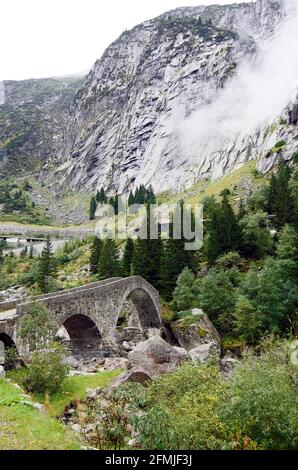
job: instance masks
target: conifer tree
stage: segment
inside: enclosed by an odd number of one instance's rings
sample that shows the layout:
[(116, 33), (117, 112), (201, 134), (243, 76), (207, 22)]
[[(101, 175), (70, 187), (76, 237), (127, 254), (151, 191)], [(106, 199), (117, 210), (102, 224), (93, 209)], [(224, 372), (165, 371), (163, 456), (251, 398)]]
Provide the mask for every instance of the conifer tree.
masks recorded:
[(122, 273), (124, 277), (128, 277), (131, 276), (132, 270), (132, 264), (134, 249), (134, 243), (132, 239), (128, 238), (126, 242), (123, 256), (122, 261)]
[(51, 241), (48, 236), (40, 258), (38, 269), (38, 284), (42, 292), (46, 292), (50, 290), (51, 278), (55, 278), (57, 275), (57, 268), (53, 253), (53, 249)]
[(145, 239), (139, 237), (135, 242), (135, 246), (133, 258), (133, 274), (141, 276), (149, 282), (155, 287), (158, 288), (160, 279), (160, 261), (163, 247), (162, 242), (160, 236), (156, 239), (150, 239), (150, 213), (149, 206), (147, 206), (147, 212), (146, 216), (147, 222), (147, 238)]
[(90, 202), (89, 216), (90, 220), (94, 220), (95, 219), (95, 215), (97, 207), (97, 204), (96, 199), (93, 195)]
[(90, 263), (90, 273), (94, 275), (98, 273), (99, 267), (99, 260), (101, 252), (102, 246), (102, 240), (97, 237), (95, 237), (91, 248)]
[(103, 204), (107, 202), (107, 198), (105, 193), (104, 188), (101, 188), (99, 195), (99, 200), (98, 202)]
[(175, 239), (173, 232), (173, 221), (170, 222), (169, 238), (165, 240), (160, 263), (160, 286), (159, 288), (162, 295), (165, 300), (171, 300), (176, 283), (178, 277), (184, 268), (195, 269), (195, 252), (185, 249), (185, 243), (186, 241), (183, 235), (183, 210), (185, 210), (183, 202), (180, 203), (181, 213), (181, 235), (180, 239)]
[(268, 202), (268, 210), (269, 214), (274, 215), (274, 224), (279, 230), (287, 223), (291, 223), (293, 219), (293, 201), (289, 184), (290, 180), (291, 174), (290, 168), (281, 160), (276, 175), (273, 174), (270, 181), (269, 193)]
[(110, 239), (106, 239), (102, 247), (101, 252), (99, 259), (99, 270), (98, 274), (100, 279), (105, 279), (119, 276), (120, 274), (119, 250), (114, 240)]
[(221, 252), (223, 253), (237, 250), (239, 246), (239, 242), (240, 232), (238, 222), (233, 210), (229, 202), (227, 195), (224, 195), (222, 200), (221, 209), (220, 225), (221, 233), (221, 241), (220, 239)]
[(295, 167), (289, 183), (290, 192), (293, 203), (292, 221), (297, 232), (298, 232), (298, 161), (295, 165)]
[(132, 191), (130, 191), (128, 199), (128, 205), (129, 207), (133, 205), (135, 203), (135, 199), (134, 195)]
[(241, 231), (236, 217), (228, 199), (228, 195), (224, 193), (220, 207), (214, 206), (211, 212), (211, 219), (208, 225), (208, 232), (205, 249), (209, 265), (213, 264), (219, 255), (232, 251), (237, 251), (241, 242)]
[(173, 295), (173, 299), (172, 306), (175, 311), (184, 311), (193, 308), (197, 293), (196, 280), (193, 272), (188, 268), (184, 268), (182, 272), (179, 274), (176, 285)]

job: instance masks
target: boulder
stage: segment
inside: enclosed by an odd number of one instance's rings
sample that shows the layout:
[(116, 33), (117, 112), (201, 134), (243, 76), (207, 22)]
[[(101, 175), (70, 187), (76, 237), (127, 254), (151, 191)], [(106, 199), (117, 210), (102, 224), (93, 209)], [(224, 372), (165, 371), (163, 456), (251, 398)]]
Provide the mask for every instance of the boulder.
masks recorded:
[(146, 372), (140, 371), (128, 371), (123, 373), (119, 376), (118, 377), (111, 381), (110, 385), (104, 390), (105, 396), (109, 396), (110, 393), (116, 388), (126, 383), (137, 383), (144, 384), (149, 381), (151, 380), (151, 378)]
[(216, 329), (207, 316), (201, 309), (193, 309), (188, 317), (175, 321), (172, 325), (172, 332), (179, 345), (188, 351), (190, 351), (201, 345), (208, 344), (211, 342), (216, 343), (218, 348), (220, 349), (220, 337)]
[(117, 357), (124, 356), (127, 354), (126, 353), (118, 337), (114, 336), (109, 336), (102, 338), (101, 345), (101, 351), (104, 357)]
[(239, 360), (238, 360), (230, 355), (231, 354), (226, 354), (220, 361), (220, 367), (222, 375), (225, 378), (229, 378), (234, 374), (236, 366), (239, 364)]
[(182, 362), (190, 358), (186, 351), (180, 348), (174, 347), (167, 343), (159, 336), (154, 335), (147, 340), (138, 344), (128, 355), (128, 368), (135, 372), (142, 372), (152, 379), (164, 374), (174, 371)]
[(114, 357), (112, 358), (107, 358), (105, 361), (104, 366), (104, 370), (111, 371), (121, 369), (127, 369), (128, 359), (121, 357)]
[(63, 358), (63, 363), (69, 367), (71, 369), (78, 369), (79, 367), (79, 362), (75, 357), (71, 356), (67, 356)]
[(200, 363), (204, 363), (210, 360), (211, 359), (215, 359), (219, 360), (220, 350), (217, 343), (211, 341), (211, 342), (204, 344), (202, 344), (191, 350), (189, 353), (193, 362), (195, 363), (199, 362)]

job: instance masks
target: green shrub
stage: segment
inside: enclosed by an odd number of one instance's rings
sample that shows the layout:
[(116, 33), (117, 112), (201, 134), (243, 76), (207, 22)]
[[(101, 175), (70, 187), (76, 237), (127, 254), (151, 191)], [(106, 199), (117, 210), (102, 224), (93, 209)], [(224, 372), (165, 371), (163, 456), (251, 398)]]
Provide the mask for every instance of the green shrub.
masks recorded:
[(228, 399), (224, 399), (218, 402), (218, 411), (220, 419), (224, 422), (226, 427), (233, 436), (240, 436), (247, 437), (255, 442), (259, 448), (272, 450), (291, 449), (297, 449), (298, 443), (298, 401), (297, 368), (291, 364), (289, 344), (285, 341), (277, 343), (271, 340), (266, 340), (265, 351), (261, 356), (247, 356), (232, 379), (226, 383), (225, 394)]
[(56, 393), (60, 390), (69, 370), (67, 365), (63, 361), (64, 356), (65, 358), (66, 350), (61, 345), (53, 344), (49, 350), (40, 351), (36, 351), (32, 354), (30, 364), (23, 382), (23, 384), (27, 391), (31, 393), (50, 394)]
[(20, 326), (20, 336), (29, 346), (31, 352), (42, 348), (46, 345), (53, 339), (54, 335), (58, 328), (49, 311), (41, 302), (33, 302), (26, 307), (26, 315), (21, 319)]

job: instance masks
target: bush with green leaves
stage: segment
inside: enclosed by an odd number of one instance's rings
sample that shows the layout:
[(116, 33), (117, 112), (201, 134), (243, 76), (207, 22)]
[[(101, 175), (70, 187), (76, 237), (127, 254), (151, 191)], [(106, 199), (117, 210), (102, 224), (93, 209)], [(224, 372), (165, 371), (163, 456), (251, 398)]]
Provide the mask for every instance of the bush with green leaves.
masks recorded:
[(208, 315), (212, 321), (216, 321), (222, 314), (230, 314), (234, 309), (236, 298), (234, 287), (226, 272), (222, 271), (211, 270), (206, 278), (198, 279), (197, 282), (198, 293), (197, 300), (197, 306), (203, 309)]
[(270, 232), (267, 227), (267, 213), (260, 211), (254, 213), (245, 215), (241, 220), (240, 225), (242, 237), (242, 241), (241, 250), (246, 257), (249, 257), (259, 259), (273, 252), (273, 241)]
[(298, 449), (298, 367), (291, 364), (291, 355), (290, 342), (284, 341), (278, 341), (268, 337), (262, 344), (263, 353), (258, 356), (248, 355), (238, 368), (236, 374), (225, 384), (225, 394), (227, 398), (218, 402), (217, 410), (219, 417), (231, 435), (249, 439), (255, 442), (258, 448), (271, 450)]
[(281, 333), (289, 330), (291, 323), (291, 318), (296, 315), (298, 304), (298, 287), (296, 282), (291, 278), (291, 274), (293, 267), (293, 262), (290, 260), (281, 260), (269, 258), (265, 262), (262, 270), (260, 273), (254, 270), (251, 271), (241, 285), (241, 291), (247, 298), (250, 302), (253, 308), (261, 318), (262, 324), (262, 332), (266, 331), (276, 333)]
[(242, 258), (238, 252), (228, 252), (217, 259), (214, 265), (216, 269), (221, 270), (226, 270), (236, 268), (240, 270), (240, 271), (244, 269), (246, 263), (244, 259)]
[(52, 394), (58, 392), (61, 388), (65, 379), (66, 379), (69, 369), (68, 365), (65, 364), (64, 359), (67, 352), (65, 348), (59, 344), (55, 343), (49, 345), (49, 349), (45, 350), (34, 351), (31, 357), (30, 363), (23, 381), (23, 385), (28, 392), (39, 394)]
[(298, 433), (297, 429), (298, 417), (298, 366), (291, 363), (291, 342), (270, 337), (263, 340), (258, 355), (247, 355), (244, 360), (236, 369), (233, 377), (228, 380), (222, 378), (218, 369), (211, 364), (197, 365), (185, 364), (171, 374), (161, 377), (148, 385), (142, 396), (137, 398), (140, 412), (134, 413), (133, 424), (137, 434), (137, 446), (143, 449), (202, 449), (206, 450), (247, 449), (296, 449), (298, 445)]
[(30, 351), (34, 351), (43, 348), (52, 341), (55, 334), (58, 328), (49, 310), (44, 306), (42, 302), (33, 302), (26, 307), (26, 315), (23, 316), (20, 323), (20, 336), (25, 343), (29, 346)]
[(177, 280), (176, 287), (173, 294), (172, 308), (177, 312), (179, 311), (188, 310), (195, 306), (196, 293), (197, 295), (196, 288), (195, 276), (189, 268), (184, 268), (180, 275), (179, 275)]
[(168, 450), (176, 449), (196, 449), (200, 450), (232, 448), (232, 442), (229, 442), (223, 424), (217, 416), (216, 408), (223, 392), (223, 386), (218, 369), (210, 365), (204, 366), (200, 365), (196, 366), (185, 364), (173, 373), (160, 378), (149, 385), (146, 391), (143, 406), (143, 413), (134, 419), (134, 424), (138, 434), (138, 444), (144, 449)]

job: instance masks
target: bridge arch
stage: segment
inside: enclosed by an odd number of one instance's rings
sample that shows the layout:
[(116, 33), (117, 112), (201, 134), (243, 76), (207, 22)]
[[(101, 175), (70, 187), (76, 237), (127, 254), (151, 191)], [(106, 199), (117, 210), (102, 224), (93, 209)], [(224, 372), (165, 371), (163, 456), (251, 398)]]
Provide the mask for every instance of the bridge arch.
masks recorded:
[[(4, 366), (5, 370), (9, 370), (9, 369), (13, 368), (14, 364), (17, 359), (18, 355), (18, 350), (14, 341), (10, 335), (4, 332), (0, 332), (0, 365)], [(10, 354), (8, 360), (6, 353), (7, 350), (11, 350), (14, 351), (12, 355)]]
[(72, 354), (75, 356), (96, 356), (100, 348), (101, 339), (101, 335), (99, 330), (96, 324), (89, 316), (81, 314), (73, 314), (64, 321), (63, 326), (66, 330), (69, 337)]
[(142, 330), (146, 331), (150, 328), (159, 328), (161, 324), (161, 321), (159, 313), (159, 305), (156, 305), (154, 297), (152, 295), (145, 286), (139, 287), (130, 287), (125, 291), (123, 295), (121, 304), (118, 309), (116, 323), (116, 325), (121, 311), (127, 300), (131, 300), (135, 307)]
[(10, 336), (6, 333), (2, 332), (1, 334), (0, 332), (0, 340), (4, 345), (5, 349), (8, 348), (16, 348), (15, 342), (14, 341), (11, 336)]

